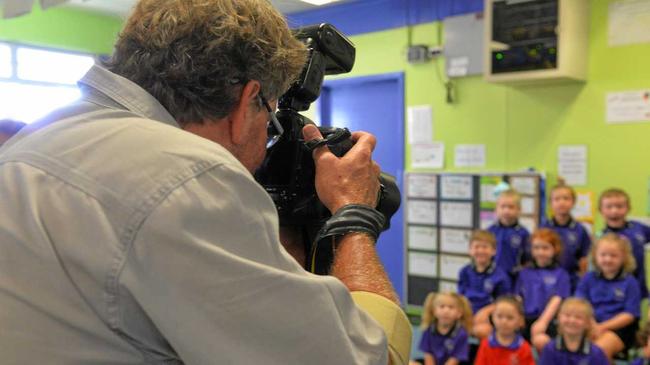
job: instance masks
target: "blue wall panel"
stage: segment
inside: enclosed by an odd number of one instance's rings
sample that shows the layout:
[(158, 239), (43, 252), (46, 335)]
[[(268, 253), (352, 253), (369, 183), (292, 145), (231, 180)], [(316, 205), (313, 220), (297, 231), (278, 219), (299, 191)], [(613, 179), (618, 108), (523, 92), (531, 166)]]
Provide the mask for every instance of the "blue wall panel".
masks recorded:
[(332, 5), (318, 9), (288, 14), (287, 18), (291, 27), (296, 27), (327, 22), (333, 24), (346, 35), (352, 35), (372, 32), (441, 20), (449, 16), (478, 12), (483, 11), (483, 0), (360, 0), (347, 3)]

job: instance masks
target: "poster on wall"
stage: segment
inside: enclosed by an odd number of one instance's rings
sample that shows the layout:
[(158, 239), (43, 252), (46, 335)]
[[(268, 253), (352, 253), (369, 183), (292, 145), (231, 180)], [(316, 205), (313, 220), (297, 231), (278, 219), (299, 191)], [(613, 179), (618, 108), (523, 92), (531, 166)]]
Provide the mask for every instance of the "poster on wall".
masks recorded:
[(411, 168), (435, 168), (439, 169), (444, 167), (444, 143), (440, 142), (421, 142), (419, 143), (411, 144)]
[(575, 186), (583, 186), (587, 184), (587, 145), (565, 145), (558, 148), (558, 175), (563, 178), (568, 185)]
[(455, 146), (454, 155), (455, 167), (463, 168), (474, 167), (485, 167), (486, 163), (486, 146), (483, 144), (462, 144)]
[(648, 90), (643, 90), (619, 92), (613, 92), (606, 95), (606, 120), (608, 124), (637, 122), (650, 122), (650, 89)]
[(608, 34), (609, 46), (619, 46), (633, 44), (646, 43), (650, 43), (650, 33), (648, 30), (648, 25), (650, 18), (650, 0), (621, 0), (609, 3), (608, 26)]
[(428, 105), (423, 105), (417, 106), (408, 107), (407, 114), (408, 140), (410, 144), (419, 143), (429, 143), (433, 141), (433, 118), (432, 107)]

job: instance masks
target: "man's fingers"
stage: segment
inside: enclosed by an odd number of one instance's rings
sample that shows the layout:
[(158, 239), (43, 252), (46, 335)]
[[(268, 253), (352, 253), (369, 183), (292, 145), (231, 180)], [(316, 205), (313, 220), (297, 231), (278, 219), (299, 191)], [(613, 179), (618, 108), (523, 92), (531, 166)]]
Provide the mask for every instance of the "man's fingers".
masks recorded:
[[(323, 139), (323, 137), (318, 128), (315, 125), (309, 124), (302, 128), (303, 137), (306, 142), (314, 140), (318, 140)], [(325, 145), (323, 145), (314, 149), (313, 154), (313, 158), (316, 160), (320, 158), (324, 154), (329, 152), (329, 148)]]
[(368, 145), (368, 148), (369, 146), (371, 152), (374, 151), (376, 144), (376, 140), (375, 136), (367, 132), (359, 131), (357, 131), (352, 133), (352, 140), (355, 141), (355, 146), (359, 145), (363, 146)]

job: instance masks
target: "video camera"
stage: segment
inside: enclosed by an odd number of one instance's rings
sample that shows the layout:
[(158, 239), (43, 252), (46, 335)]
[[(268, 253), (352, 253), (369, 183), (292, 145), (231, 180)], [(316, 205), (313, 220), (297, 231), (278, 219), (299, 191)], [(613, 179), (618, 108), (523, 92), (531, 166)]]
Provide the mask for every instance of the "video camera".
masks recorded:
[[(306, 45), (309, 51), (309, 57), (300, 77), (279, 100), (276, 116), (284, 132), (278, 141), (268, 149), (264, 162), (255, 174), (256, 180), (262, 185), (272, 198), (277, 208), (281, 226), (292, 226), (303, 230), (305, 252), (310, 252), (305, 269), (320, 274), (328, 274), (333, 258), (333, 245), (325, 246), (319, 245), (317, 251), (313, 242), (317, 232), (331, 215), (327, 208), (318, 199), (315, 188), (315, 167), (311, 151), (305, 144), (301, 131), (305, 125), (315, 123), (298, 112), (308, 110), (311, 103), (319, 97), (325, 75), (330, 75), (350, 72), (354, 64), (355, 56), (355, 46), (332, 25), (324, 23), (294, 30), (295, 36)], [(380, 178), (381, 194), (377, 208), (386, 218), (385, 230), (389, 228), (390, 219), (399, 207), (401, 198), (395, 179), (390, 175), (382, 172)], [(350, 132), (346, 128), (319, 127), (329, 149), (337, 156), (342, 157), (353, 145)]]

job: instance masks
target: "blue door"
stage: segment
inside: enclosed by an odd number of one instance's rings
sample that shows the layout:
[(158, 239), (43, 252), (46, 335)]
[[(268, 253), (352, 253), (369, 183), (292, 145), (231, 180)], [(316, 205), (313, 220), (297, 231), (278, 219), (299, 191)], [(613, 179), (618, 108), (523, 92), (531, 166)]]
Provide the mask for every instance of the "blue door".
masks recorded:
[[(373, 155), (383, 171), (395, 176), (402, 192), (403, 191), (404, 149), (404, 89), (402, 72), (372, 76), (350, 78), (326, 81), (322, 91), (317, 113), (322, 126), (346, 127), (352, 131), (362, 130), (374, 134), (377, 138), (377, 145)], [(404, 299), (404, 284), (405, 280), (404, 267), (403, 222), (402, 207), (391, 219), (391, 228), (382, 234), (377, 244), (378, 253), (400, 298)]]

